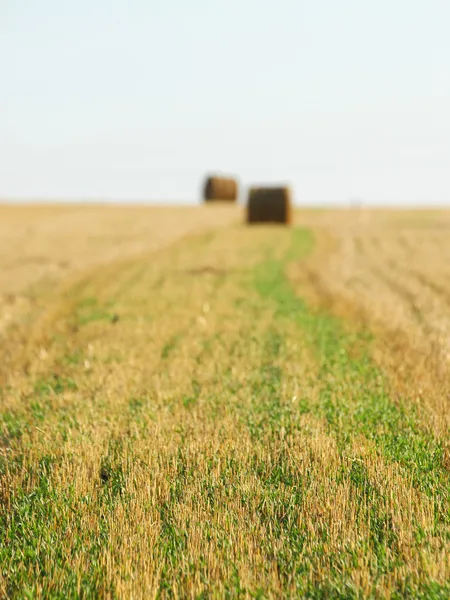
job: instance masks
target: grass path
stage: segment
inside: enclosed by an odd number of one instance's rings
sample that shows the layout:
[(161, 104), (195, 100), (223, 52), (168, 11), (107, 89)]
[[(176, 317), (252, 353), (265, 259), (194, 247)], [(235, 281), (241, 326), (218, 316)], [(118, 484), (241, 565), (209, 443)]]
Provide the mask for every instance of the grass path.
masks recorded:
[[(305, 230), (237, 227), (184, 240), (147, 257), (114, 263), (89, 272), (55, 298), (35, 340), (29, 343), (27, 364), (10, 362), (1, 391), (0, 442), (0, 595), (16, 598), (404, 598), (447, 598), (449, 594), (449, 478), (443, 441), (431, 433), (415, 402), (390, 396), (389, 380), (372, 359), (372, 340), (366, 333), (352, 334), (338, 319), (312, 309), (296, 294), (287, 276), (288, 265), (300, 261), (314, 248), (313, 234)], [(19, 356), (23, 338), (12, 336), (10, 356)]]

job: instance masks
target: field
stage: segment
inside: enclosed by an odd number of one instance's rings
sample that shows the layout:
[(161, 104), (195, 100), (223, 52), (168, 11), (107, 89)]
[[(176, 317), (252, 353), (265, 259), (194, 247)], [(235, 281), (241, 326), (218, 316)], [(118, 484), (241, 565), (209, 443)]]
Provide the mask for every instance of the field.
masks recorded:
[(189, 208), (97, 207), (0, 207), (0, 598), (314, 598), (450, 598), (450, 377), (450, 214), (444, 212), (345, 210), (296, 211), (294, 227), (244, 226), (240, 208), (207, 206)]

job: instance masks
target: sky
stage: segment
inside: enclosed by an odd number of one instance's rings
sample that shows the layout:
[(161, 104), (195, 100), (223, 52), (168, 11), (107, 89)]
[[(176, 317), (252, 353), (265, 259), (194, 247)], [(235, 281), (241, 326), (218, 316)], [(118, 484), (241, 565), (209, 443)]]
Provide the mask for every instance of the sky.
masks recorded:
[(199, 203), (204, 176), (210, 173), (236, 174), (241, 184), (241, 201), (251, 184), (290, 184), (297, 205), (344, 204), (357, 200), (367, 204), (434, 205), (450, 203), (450, 0), (209, 0), (0, 0), (0, 199), (97, 200)]

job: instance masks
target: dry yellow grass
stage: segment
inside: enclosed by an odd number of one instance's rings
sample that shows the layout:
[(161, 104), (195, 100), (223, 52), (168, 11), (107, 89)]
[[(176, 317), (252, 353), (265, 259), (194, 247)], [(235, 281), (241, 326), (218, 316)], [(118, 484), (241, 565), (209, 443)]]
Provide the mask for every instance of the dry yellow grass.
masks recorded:
[(186, 235), (198, 233), (206, 229), (225, 226), (240, 218), (239, 208), (231, 206), (215, 207), (214, 211), (190, 206), (180, 207), (73, 205), (0, 205), (0, 294), (14, 293), (45, 276), (64, 275), (73, 270), (139, 253), (156, 249)]
[(320, 279), (333, 296), (345, 296), (352, 302), (361, 306), (373, 319), (390, 329), (400, 329), (425, 346), (428, 352), (433, 347), (446, 359), (450, 359), (450, 323), (448, 317), (448, 309), (450, 297), (450, 213), (405, 213), (363, 210), (359, 212), (339, 215), (332, 213), (322, 220), (321, 227), (334, 241), (334, 248), (321, 266)]
[(87, 267), (147, 251), (153, 251), (186, 235), (192, 235), (208, 229), (226, 226), (242, 217), (238, 208), (231, 206), (215, 207), (214, 211), (189, 206), (183, 207), (65, 205), (0, 205), (0, 332), (16, 313), (30, 306), (36, 295), (29, 287), (44, 280), (46, 286), (69, 276), (74, 272)]
[(291, 271), (293, 279), (302, 283), (302, 291), (314, 301), (360, 327), (365, 326), (376, 332), (378, 343), (375, 356), (379, 363), (389, 369), (391, 378), (399, 393), (414, 396), (420, 406), (426, 408), (429, 425), (445, 439), (450, 431), (450, 379), (448, 375), (450, 358), (450, 211), (395, 211), (367, 210), (312, 213), (305, 220), (314, 227), (317, 233), (317, 251), (304, 265)]
[[(304, 213), (296, 216), (314, 232), (237, 224), (183, 238), (172, 232), (171, 243), (146, 254), (144, 242), (119, 261), (105, 241), (102, 264), (80, 267), (68, 277), (34, 289), (36, 306), (24, 312), (4, 331), (0, 359), (1, 394), (0, 433), (0, 594), (6, 597), (167, 598), (352, 598), (447, 597), (450, 572), (449, 478), (442, 432), (432, 429), (407, 389), (396, 393), (394, 371), (377, 359), (377, 340), (332, 316), (309, 307), (295, 292), (322, 303), (345, 319), (359, 312), (344, 309), (328, 261), (339, 264), (339, 239), (332, 243), (327, 213)], [(197, 210), (201, 228), (224, 223), (222, 209)], [(348, 230), (352, 230), (351, 213), (340, 215)]]

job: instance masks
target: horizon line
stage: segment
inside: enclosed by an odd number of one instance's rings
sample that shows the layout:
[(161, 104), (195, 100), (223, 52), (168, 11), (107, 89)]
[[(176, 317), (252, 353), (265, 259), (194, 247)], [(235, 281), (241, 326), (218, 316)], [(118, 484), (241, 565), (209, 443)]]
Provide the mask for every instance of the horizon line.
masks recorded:
[[(7, 198), (0, 197), (0, 206), (17, 204), (24, 205), (53, 205), (76, 204), (84, 205), (88, 204), (105, 206), (110, 205), (132, 206), (141, 205), (162, 207), (166, 206), (179, 207), (186, 207), (201, 206), (205, 204), (203, 199), (196, 200), (192, 199), (154, 200), (147, 198), (115, 198), (87, 196), (83, 197), (72, 197), (68, 196), (52, 197), (11, 196)], [(354, 209), (374, 208), (387, 209), (438, 209), (450, 208), (450, 200), (443, 202), (413, 202), (407, 201), (385, 202), (368, 201), (353, 199), (345, 201), (322, 201), (310, 203), (302, 203), (293, 201), (294, 208), (299, 209), (333, 208)], [(239, 201), (233, 202), (217, 202), (223, 206), (245, 206), (246, 202)]]

